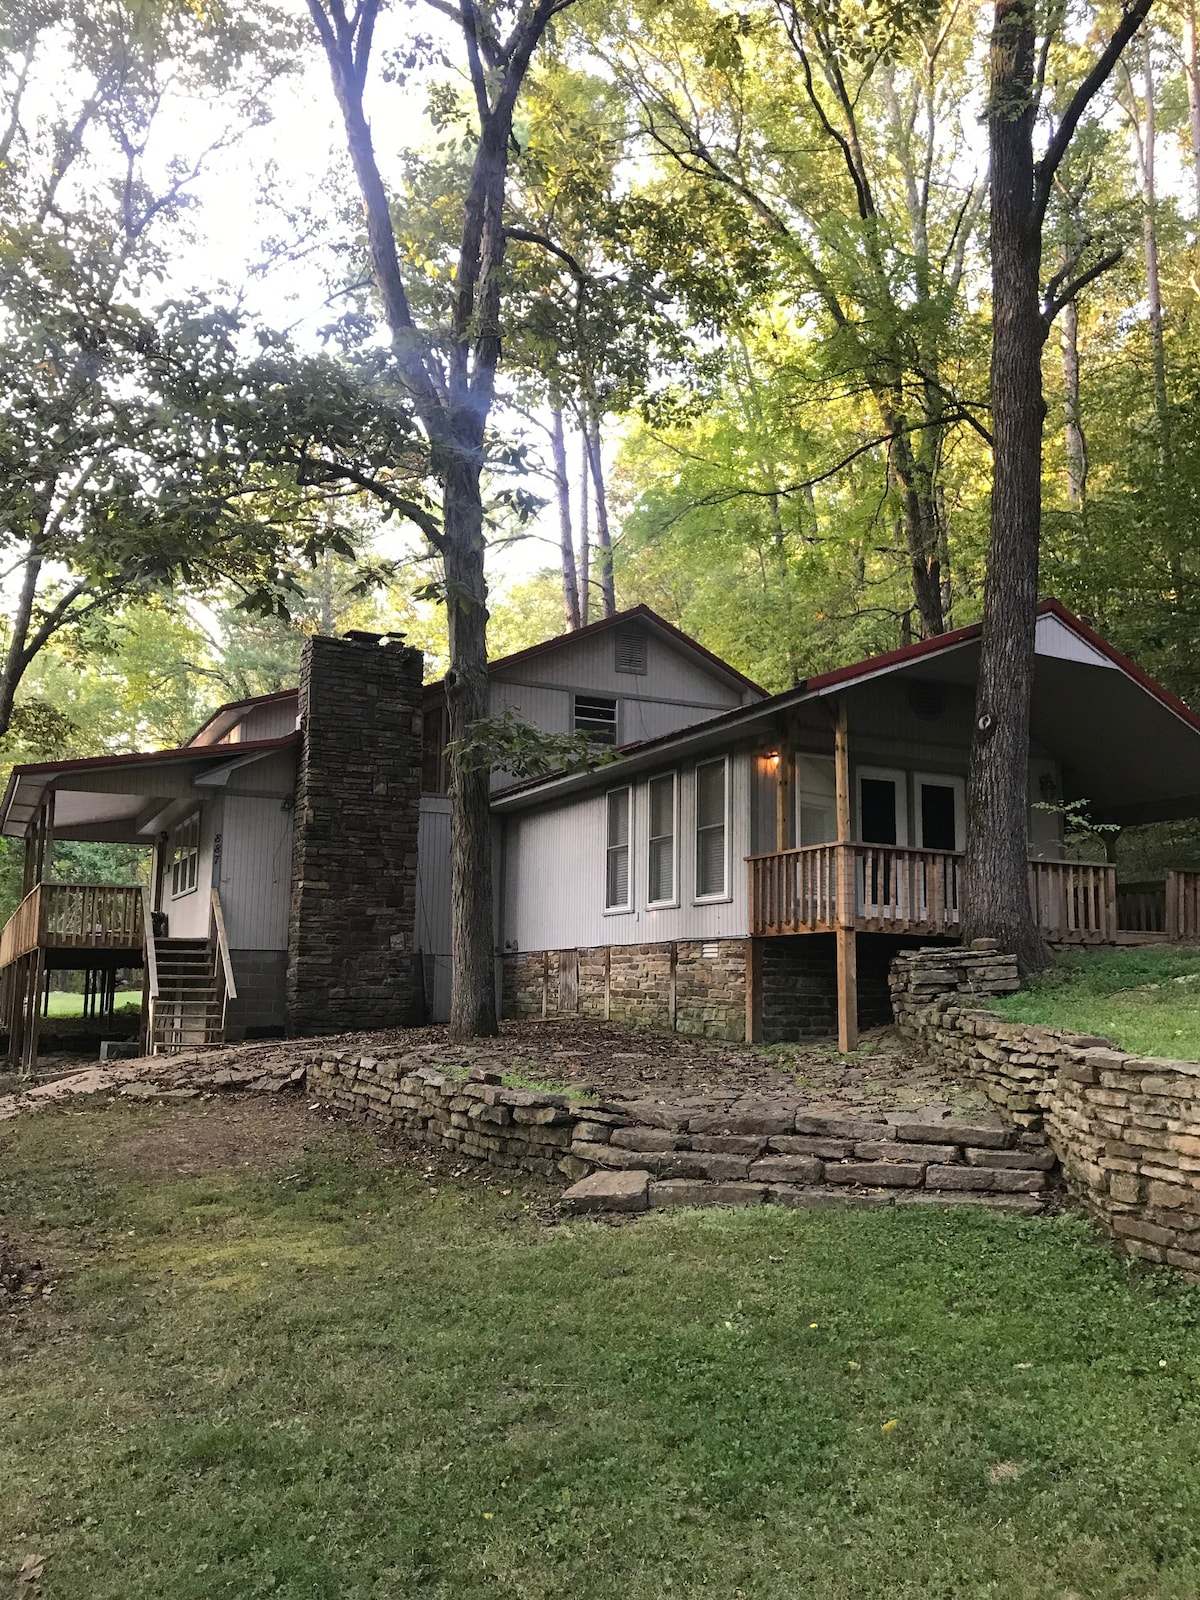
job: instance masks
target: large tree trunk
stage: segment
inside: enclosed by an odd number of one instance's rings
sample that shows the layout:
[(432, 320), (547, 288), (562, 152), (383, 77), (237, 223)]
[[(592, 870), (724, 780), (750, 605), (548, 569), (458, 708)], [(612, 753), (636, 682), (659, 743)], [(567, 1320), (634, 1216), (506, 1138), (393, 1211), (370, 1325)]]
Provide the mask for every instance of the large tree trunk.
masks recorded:
[(993, 342), (990, 386), (994, 443), (994, 477), (975, 721), (970, 759), (962, 934), (965, 941), (986, 935), (1017, 956), (1023, 972), (1038, 970), (1048, 962), (1048, 952), (1035, 926), (1027, 887), (1030, 714), (1034, 670), (1041, 500), (1041, 452), (1044, 411), (1040, 358), (1047, 328), (1039, 305), (1041, 230), (1035, 211), (1033, 71), (1035, 46), (1034, 0), (996, 0), (991, 48), (988, 123), (991, 157), (991, 243), (993, 302)]
[(1169, 467), (1171, 458), (1170, 425), (1163, 326), (1163, 306), (1160, 280), (1156, 214), (1156, 114), (1152, 50), (1147, 39), (1144, 62), (1143, 97), (1143, 126), (1140, 140), (1143, 196), (1143, 238), (1156, 417), (1159, 431), (1160, 454), (1164, 467)]
[(11, 724), (16, 693), (28, 662), (28, 643), (34, 603), (43, 560), (31, 546), (25, 559), (16, 610), (13, 617), (8, 644), (0, 674), (0, 735), (6, 734)]
[(561, 406), (554, 406), (552, 411), (551, 442), (556, 491), (559, 515), (561, 561), (565, 619), (568, 630), (576, 630), (581, 626), (579, 593), (573, 539), (573, 534), (565, 439)]
[[(458, 1039), (498, 1032), (495, 985), (490, 794), (490, 771), (455, 760), (450, 764), (451, 848), (451, 934), (452, 980), (450, 1031)], [(487, 616), (482, 503), (478, 452), (453, 450), (439, 464), (443, 486), (444, 554), (451, 667), (445, 678), (451, 740), (459, 740), (490, 713), (486, 639)]]
[(1061, 352), (1064, 392), (1063, 411), (1068, 501), (1073, 509), (1082, 510), (1086, 500), (1088, 462), (1086, 439), (1082, 423), (1080, 388), (1080, 364), (1078, 338), (1078, 306), (1073, 299), (1064, 309), (1061, 339)]
[(604, 479), (599, 420), (595, 407), (589, 407), (586, 414), (587, 448), (595, 494), (598, 556), (597, 561), (603, 616), (610, 617), (616, 614), (615, 585), (605, 483)]
[(580, 626), (587, 626), (590, 618), (590, 507), (591, 501), (590, 478), (590, 452), (586, 432), (581, 425), (580, 447), (578, 570), (577, 572)]
[(1196, 0), (1185, 0), (1183, 11), (1183, 59), (1189, 107), (1189, 123), (1195, 195), (1195, 214), (1200, 220), (1200, 52), (1198, 41)]

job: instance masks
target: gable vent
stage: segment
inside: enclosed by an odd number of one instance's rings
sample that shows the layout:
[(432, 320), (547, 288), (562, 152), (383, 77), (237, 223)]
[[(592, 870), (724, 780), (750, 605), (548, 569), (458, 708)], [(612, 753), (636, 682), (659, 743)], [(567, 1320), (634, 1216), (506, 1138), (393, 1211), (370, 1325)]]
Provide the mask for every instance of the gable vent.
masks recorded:
[(916, 716), (923, 721), (935, 721), (941, 716), (945, 708), (946, 700), (945, 688), (942, 684), (925, 680), (919, 680), (909, 684), (908, 699), (910, 707)]
[(617, 672), (645, 675), (647, 671), (647, 637), (644, 629), (626, 626), (617, 629), (615, 639), (615, 666)]

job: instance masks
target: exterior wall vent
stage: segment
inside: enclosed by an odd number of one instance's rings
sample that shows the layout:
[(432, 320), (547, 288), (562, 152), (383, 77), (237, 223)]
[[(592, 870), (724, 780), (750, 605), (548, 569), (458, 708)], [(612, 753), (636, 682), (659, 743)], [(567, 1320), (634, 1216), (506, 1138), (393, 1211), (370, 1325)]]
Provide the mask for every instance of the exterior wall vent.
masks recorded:
[(701, 947), (701, 955), (703, 959), (715, 959), (719, 958), (720, 952), (720, 943), (715, 941), (703, 943)]
[(935, 721), (943, 714), (946, 702), (946, 694), (944, 685), (933, 681), (919, 680), (910, 684), (908, 692), (909, 705), (914, 714), (923, 721)]
[(617, 672), (641, 675), (647, 674), (647, 638), (645, 630), (639, 627), (625, 626), (617, 629), (615, 637), (615, 667)]

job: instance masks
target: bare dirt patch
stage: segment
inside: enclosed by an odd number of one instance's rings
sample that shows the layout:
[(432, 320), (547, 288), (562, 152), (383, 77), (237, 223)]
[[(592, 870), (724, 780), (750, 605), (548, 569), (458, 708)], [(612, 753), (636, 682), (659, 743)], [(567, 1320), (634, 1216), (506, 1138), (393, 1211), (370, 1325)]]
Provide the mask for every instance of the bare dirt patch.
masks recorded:
[[(822, 1106), (907, 1108), (943, 1103), (962, 1109), (987, 1106), (979, 1091), (929, 1064), (890, 1028), (869, 1032), (854, 1055), (839, 1056), (831, 1041), (811, 1041), (768, 1049), (690, 1037), (637, 1033), (601, 1022), (556, 1020), (504, 1023), (499, 1038), (452, 1045), (444, 1026), (230, 1045), (220, 1052), (180, 1056), (156, 1062), (156, 1082), (185, 1082), (198, 1071), (211, 1074), (217, 1064), (240, 1075), (274, 1078), (332, 1052), (389, 1058), (414, 1055), (465, 1071), (478, 1067), (500, 1072), (507, 1081), (542, 1084), (603, 1098), (665, 1098), (675, 1095), (758, 1095), (784, 1093)], [(145, 1076), (150, 1063), (127, 1063), (127, 1070)]]

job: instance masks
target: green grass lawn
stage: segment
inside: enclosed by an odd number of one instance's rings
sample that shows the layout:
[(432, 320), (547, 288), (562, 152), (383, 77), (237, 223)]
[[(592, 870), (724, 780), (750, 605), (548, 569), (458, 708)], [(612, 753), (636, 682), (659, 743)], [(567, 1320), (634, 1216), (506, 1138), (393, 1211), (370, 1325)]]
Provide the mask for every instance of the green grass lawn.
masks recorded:
[(875, 1213), (763, 1210), (660, 1214), (619, 1229), (580, 1221), (548, 1228), (529, 1195), (382, 1159), (370, 1135), (320, 1125), (301, 1108), (212, 1102), (158, 1110), (120, 1106), (28, 1117), (0, 1130), (0, 1230), (39, 1250), (60, 1280), (53, 1294), (0, 1319), (0, 1593), (30, 1555), (45, 1558), (40, 1584), (11, 1587), (56, 1600), (201, 1600), (268, 1596), (299, 1600), (799, 1600), (1184, 1600), (1200, 1593), (1200, 1290), (1117, 1259), (1082, 1222), (909, 1209)]
[[(57, 1018), (74, 1017), (83, 1017), (83, 992), (76, 993), (57, 991), (51, 991), (49, 999), (49, 1016)], [(116, 1010), (140, 1009), (142, 995), (140, 990), (119, 991), (115, 994)]]
[(1007, 1018), (1099, 1035), (1132, 1052), (1191, 1060), (1200, 1059), (1200, 951), (1172, 946), (1146, 946), (1115, 950), (1074, 952), (1063, 956), (1058, 964), (1017, 994), (989, 1004)]

